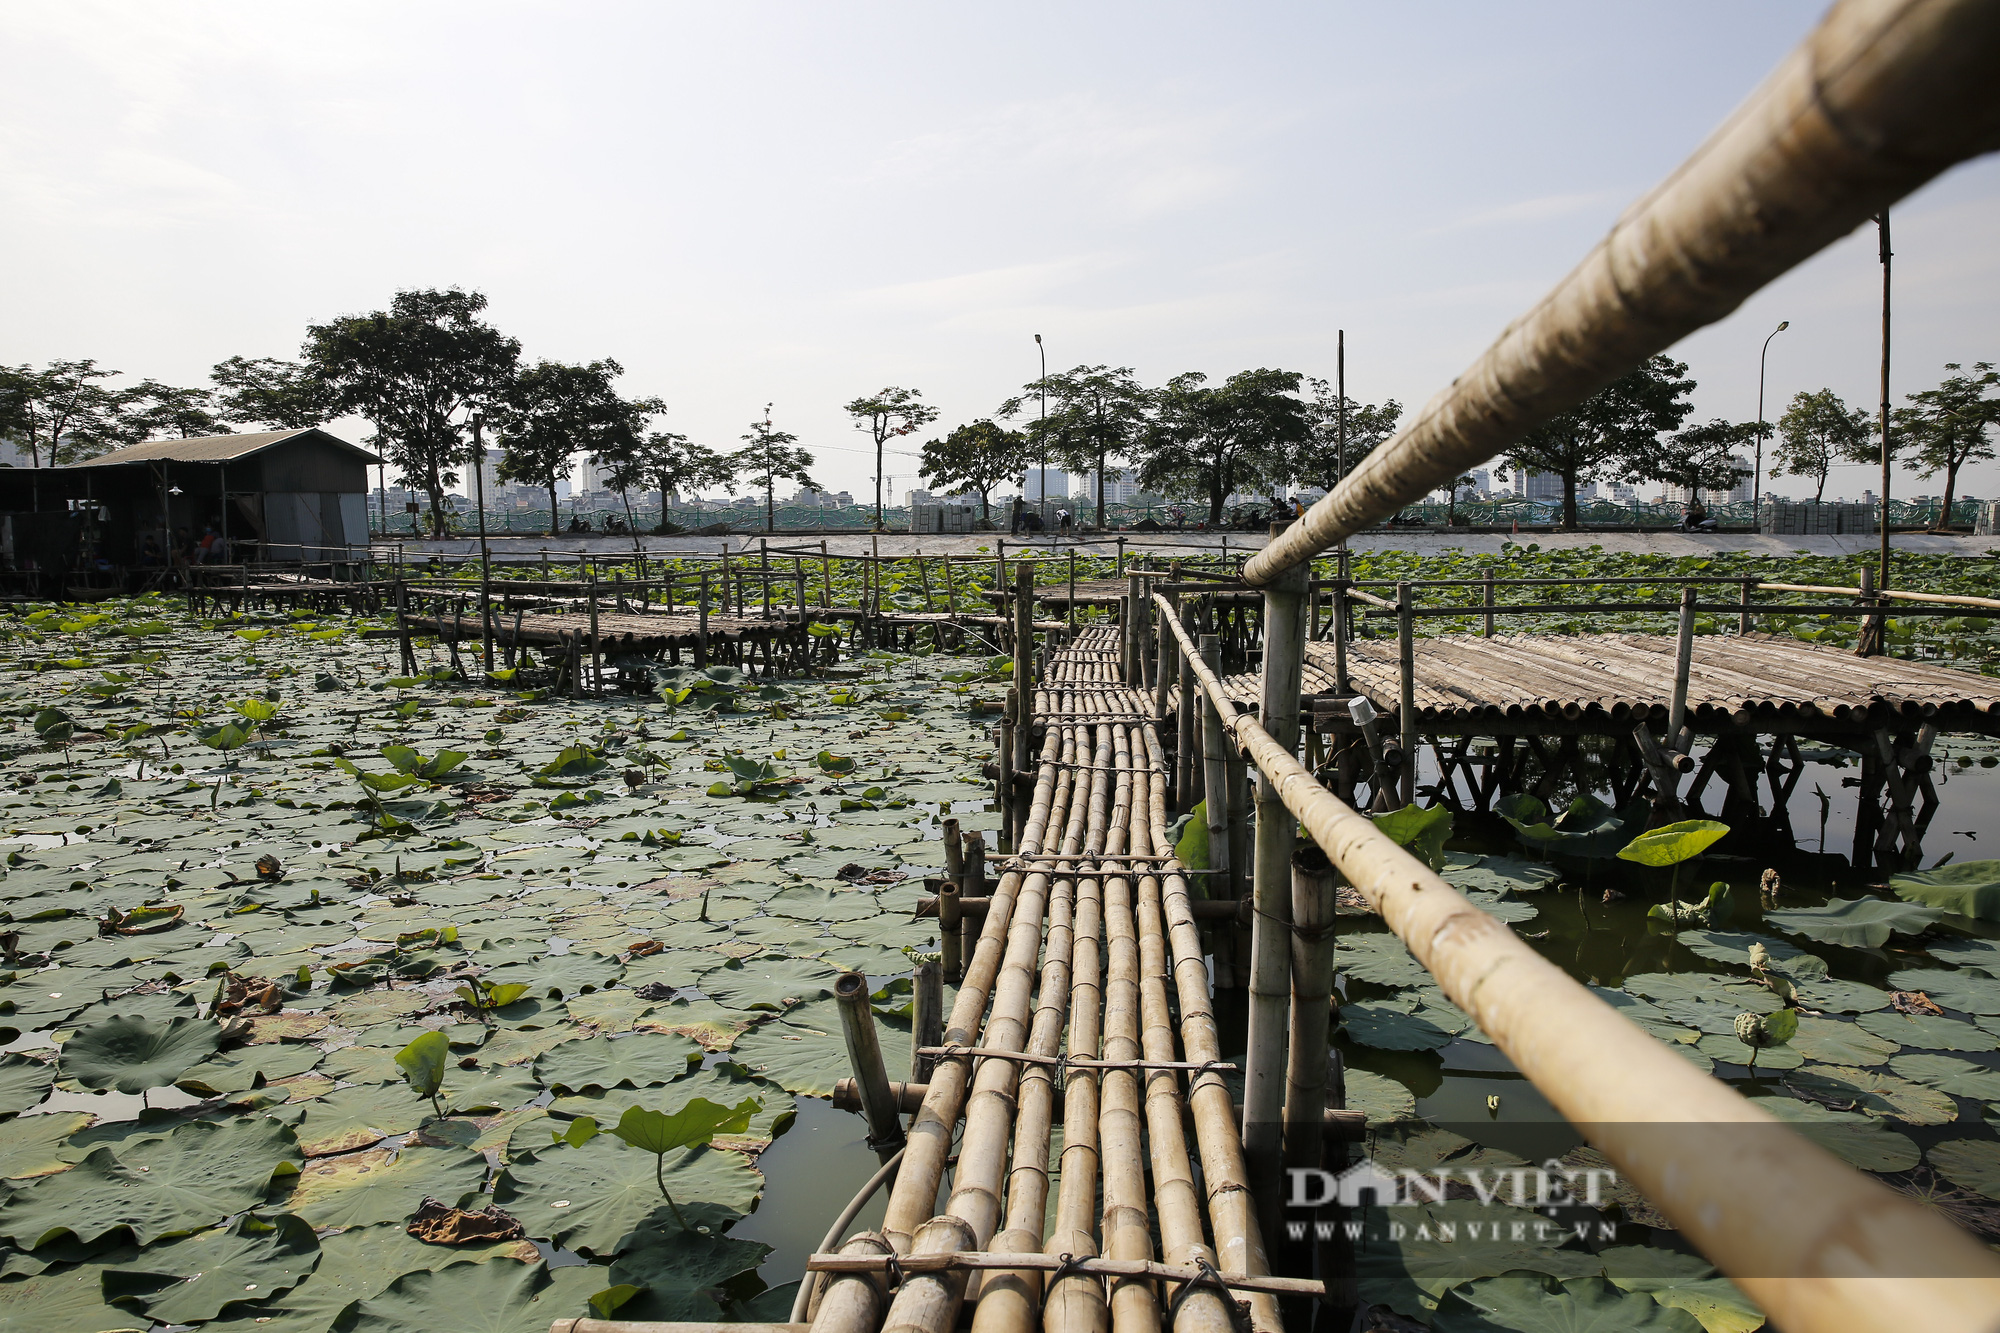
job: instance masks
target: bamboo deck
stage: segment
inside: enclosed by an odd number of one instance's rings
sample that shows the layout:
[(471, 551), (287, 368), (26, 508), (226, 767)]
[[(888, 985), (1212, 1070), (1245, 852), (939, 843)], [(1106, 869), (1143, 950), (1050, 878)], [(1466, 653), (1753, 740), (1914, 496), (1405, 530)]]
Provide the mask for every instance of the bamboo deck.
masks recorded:
[[(1670, 635), (1614, 634), (1420, 638), (1413, 645), (1418, 731), (1447, 735), (1512, 723), (1571, 730), (1596, 724), (1627, 729), (1643, 720), (1664, 721), (1674, 692), (1676, 638)], [(1695, 636), (1687, 700), (1690, 722), (1699, 731), (1750, 724), (1767, 731), (1835, 730), (1907, 719), (1950, 729), (2000, 732), (2000, 681), (1943, 666), (1886, 657), (1866, 658), (1784, 637), (1754, 634)], [(1348, 644), (1349, 684), (1385, 713), (1397, 712), (1401, 677), (1394, 639), (1356, 640)], [(1308, 694), (1335, 694), (1335, 645), (1317, 641), (1307, 644), (1303, 682)], [(1258, 700), (1258, 676), (1251, 672), (1228, 679), (1231, 696), (1250, 706)]]
[[(745, 637), (758, 638), (798, 632), (798, 621), (710, 614), (705, 627), (699, 614), (676, 612), (637, 613), (600, 610), (595, 625), (598, 645), (606, 653), (654, 653), (694, 643), (705, 633), (710, 642), (733, 642)], [(555, 648), (577, 640), (588, 645), (592, 635), (592, 619), (586, 614), (506, 613), (496, 606), (493, 618), (493, 634), (496, 644)], [(410, 614), (407, 619), (413, 631), (422, 635), (462, 640), (484, 637), (476, 611), (470, 617)]]

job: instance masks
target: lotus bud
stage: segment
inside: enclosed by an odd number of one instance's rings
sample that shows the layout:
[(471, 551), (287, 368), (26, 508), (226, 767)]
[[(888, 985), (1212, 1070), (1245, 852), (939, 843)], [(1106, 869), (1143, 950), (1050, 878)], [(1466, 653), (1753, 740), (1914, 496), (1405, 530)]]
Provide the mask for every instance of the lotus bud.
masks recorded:
[(1734, 1029), (1737, 1039), (1745, 1045), (1754, 1049), (1764, 1047), (1771, 1044), (1763, 1018), (1755, 1013), (1746, 1012), (1737, 1016)]

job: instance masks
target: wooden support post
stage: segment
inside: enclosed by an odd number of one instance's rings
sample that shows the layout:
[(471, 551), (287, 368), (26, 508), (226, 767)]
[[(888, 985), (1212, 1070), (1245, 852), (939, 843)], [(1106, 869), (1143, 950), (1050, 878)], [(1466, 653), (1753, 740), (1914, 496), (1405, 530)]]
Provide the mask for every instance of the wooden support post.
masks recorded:
[(1324, 1121), (1329, 1080), (1329, 1024), (1335, 954), (1335, 875), (1328, 857), (1316, 846), (1307, 842), (1292, 857), (1291, 906), (1292, 910), (1290, 1051), (1287, 1068), (1284, 1113), (1283, 1162), (1287, 1168), (1321, 1168), (1325, 1138)]
[(1417, 738), (1415, 696), (1414, 637), (1414, 611), (1412, 590), (1409, 582), (1403, 581), (1397, 584), (1399, 671), (1399, 734), (1401, 755), (1400, 794), (1404, 807), (1415, 802)]
[[(1261, 772), (1255, 786), (1256, 812), (1252, 927), (1243, 1138), (1248, 1178), (1257, 1183), (1259, 1216), (1267, 1236), (1280, 1236), (1283, 1198), (1282, 1134), (1290, 1003), (1292, 860), (1298, 821)], [(1287, 570), (1265, 588), (1260, 710), (1263, 729), (1286, 753), (1297, 753), (1300, 732), (1299, 711), (1303, 658), (1302, 611), (1309, 570), (1303, 565)]]
[[(1878, 614), (1863, 618), (1858, 629), (1856, 655), (1865, 657), (1883, 654), (1886, 650), (1885, 618)], [(1875, 606), (1881, 603), (1875, 595), (1875, 572), (1872, 567), (1862, 566), (1858, 582), (1857, 603), (1862, 606)], [(1886, 506), (1884, 520), (1886, 531)]]
[(1014, 785), (1016, 738), (1019, 691), (1010, 685), (1005, 697), (1003, 717), (998, 727), (997, 798), (996, 805), (1000, 816), (998, 836), (1001, 851), (1012, 851), (1016, 806)]
[(408, 620), (407, 595), (407, 585), (402, 578), (398, 577), (395, 584), (398, 635), (399, 639), (402, 667), (406, 675), (417, 675), (416, 665)]
[[(1126, 537), (1120, 536), (1116, 538), (1116, 559), (1114, 577), (1124, 577), (1124, 556), (1126, 541)], [(1100, 514), (1098, 518), (1098, 525), (1101, 531), (1105, 526), (1104, 515)]]
[(856, 1086), (861, 1096), (869, 1129), (868, 1144), (884, 1163), (903, 1148), (905, 1137), (896, 1100), (891, 1090), (873, 1014), (867, 977), (859, 972), (846, 972), (836, 979), (834, 989)]
[(1490, 638), (1495, 635), (1495, 616), (1493, 610), (1495, 603), (1495, 575), (1492, 567), (1486, 567), (1483, 571), (1483, 603), (1486, 609), (1484, 613), (1483, 637)]
[(940, 961), (925, 961), (917, 965), (913, 973), (912, 1008), (912, 1051), (910, 1082), (928, 1083), (936, 1056), (926, 1056), (916, 1053), (927, 1047), (934, 1048), (943, 1044), (943, 971)]
[[(983, 885), (986, 881), (986, 842), (983, 834), (977, 830), (963, 835), (963, 863), (961, 887), (971, 886), (984, 893)], [(961, 960), (958, 975), (947, 975), (947, 979), (955, 985), (963, 980), (963, 928), (961, 923), (959, 930), (961, 945), (959, 952)]]
[(1329, 629), (1334, 647), (1336, 693), (1344, 695), (1351, 692), (1348, 658), (1348, 623), (1351, 612), (1345, 579), (1336, 583), (1332, 591), (1332, 611)]
[(1076, 619), (1077, 554), (1073, 546), (1068, 555), (1068, 583), (1067, 622), (1073, 629)]
[[(1015, 773), (1031, 772), (1031, 741), (1035, 694), (1034, 649), (1034, 568), (1030, 562), (1023, 560), (1016, 567), (1014, 618), (1014, 674), (1017, 692), (1012, 767)], [(1024, 823), (1026, 813), (1025, 804), (1016, 802)], [(1010, 844), (1010, 849), (1019, 849), (1017, 840)]]
[(1655, 803), (1658, 808), (1671, 810), (1679, 807), (1678, 776), (1673, 766), (1661, 750), (1647, 725), (1642, 722), (1634, 731), (1634, 742), (1655, 789)]
[(1128, 603), (1132, 611), (1128, 633), (1130, 669), (1127, 682), (1136, 690), (1144, 690), (1146, 686), (1146, 627), (1150, 618), (1144, 578), (1136, 573), (1128, 576)]
[(819, 542), (822, 565), (822, 580), (819, 605), (823, 608), (830, 606), (831, 578), (831, 567), (827, 541), (823, 539)]
[(1751, 612), (1752, 598), (1757, 581), (1753, 576), (1746, 576), (1741, 581), (1739, 623), (1738, 629), (1739, 635), (1748, 635), (1752, 630), (1752, 616)]
[(709, 604), (708, 573), (705, 569), (699, 574), (698, 597), (698, 623), (696, 648), (697, 666), (706, 667), (709, 663), (708, 608)]
[[(1227, 872), (1230, 865), (1230, 835), (1228, 808), (1230, 787), (1227, 769), (1228, 743), (1220, 713), (1204, 689), (1197, 692), (1201, 717), (1205, 821), (1208, 831), (1209, 869)], [(1199, 649), (1204, 663), (1211, 674), (1220, 675), (1221, 661), (1219, 638), (1213, 634), (1200, 635)], [(1228, 887), (1234, 877), (1226, 874), (1209, 878), (1210, 888), (1233, 897)]]
[(596, 571), (593, 566), (590, 572), (588, 585), (588, 601), (590, 629), (591, 670), (592, 674), (591, 691), (594, 698), (602, 694), (601, 648), (599, 630), (599, 609)]
[(1675, 676), (1667, 728), (1666, 743), (1671, 748), (1682, 749), (1681, 735), (1687, 721), (1687, 699), (1690, 675), (1695, 615), (1695, 588), (1688, 586), (1683, 588), (1680, 604)]

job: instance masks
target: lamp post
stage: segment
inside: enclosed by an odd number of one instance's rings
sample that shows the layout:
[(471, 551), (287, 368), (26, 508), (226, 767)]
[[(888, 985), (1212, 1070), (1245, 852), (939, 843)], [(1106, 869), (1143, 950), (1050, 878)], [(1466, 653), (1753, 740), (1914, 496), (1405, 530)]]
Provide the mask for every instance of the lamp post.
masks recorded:
[(1046, 351), (1041, 334), (1035, 333), (1034, 337), (1040, 359), (1040, 378), (1038, 382), (1040, 413), (1041, 463), (1038, 501), (1046, 524), (1047, 454), (1046, 423)]
[(1789, 321), (1781, 321), (1764, 341), (1760, 353), (1759, 389), (1758, 394), (1758, 427), (1753, 468), (1753, 529), (1760, 529), (1761, 483), (1761, 456), (1765, 433), (1764, 394), (1765, 386), (1765, 363), (1770, 341), (1789, 327)]
[(490, 617), (490, 558), (484, 509), (483, 480), (485, 457), (483, 441), (483, 414), (474, 410), (469, 416), (473, 439), (475, 501), (478, 513), (478, 530), (481, 558), (481, 618), (484, 666), (489, 673), (495, 668)]

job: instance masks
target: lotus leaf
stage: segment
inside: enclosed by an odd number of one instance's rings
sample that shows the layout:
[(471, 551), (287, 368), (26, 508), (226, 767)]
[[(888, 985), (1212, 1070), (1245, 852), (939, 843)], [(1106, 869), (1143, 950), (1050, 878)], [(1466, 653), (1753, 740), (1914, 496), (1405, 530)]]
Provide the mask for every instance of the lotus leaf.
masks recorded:
[(697, 984), (702, 993), (719, 1004), (738, 1009), (781, 1009), (795, 1002), (831, 994), (838, 972), (829, 965), (807, 959), (761, 956), (743, 960), (734, 960), (701, 974)]
[(298, 1129), (298, 1143), (307, 1157), (327, 1156), (367, 1147), (387, 1136), (416, 1128), (428, 1109), (392, 1085), (380, 1084), (341, 1088), (307, 1104)]
[(2000, 1015), (2000, 980), (1972, 971), (1936, 969), (1904, 969), (1891, 974), (1889, 984), (1897, 990), (1922, 991), (1943, 1008), (1981, 1016)]
[(1979, 920), (2000, 920), (2000, 860), (1955, 862), (1942, 867), (1891, 876), (1889, 887), (1904, 900)]
[(1535, 1272), (1511, 1272), (1454, 1286), (1439, 1303), (1431, 1325), (1439, 1333), (1495, 1333), (1496, 1329), (1529, 1333), (1703, 1333), (1702, 1324), (1687, 1311), (1663, 1306), (1647, 1293), (1622, 1291), (1599, 1277), (1560, 1278)]
[(8, 1281), (0, 1291), (0, 1333), (51, 1333), (55, 1330), (90, 1330), (94, 1333), (142, 1333), (153, 1325), (149, 1316), (107, 1304), (102, 1290), (107, 1266), (97, 1261), (45, 1272), (22, 1281)]
[(1390, 1050), (1435, 1050), (1450, 1044), (1462, 1026), (1462, 1021), (1456, 1023), (1428, 1008), (1416, 1012), (1392, 1002), (1346, 1004), (1340, 1008), (1340, 1018), (1350, 1039), (1361, 1045)]
[(64, 1155), (63, 1149), (71, 1135), (89, 1125), (94, 1117), (86, 1112), (52, 1112), (10, 1119), (0, 1130), (0, 1179), (15, 1180), (49, 1175), (64, 1170), (70, 1159)]
[(195, 1096), (214, 1097), (247, 1091), (273, 1081), (294, 1077), (315, 1068), (325, 1056), (318, 1048), (303, 1044), (276, 1043), (250, 1046), (214, 1056), (186, 1070), (176, 1082), (177, 1087)]
[(446, 1097), (447, 1111), (452, 1114), (485, 1114), (516, 1109), (540, 1094), (542, 1088), (529, 1071), (518, 1066), (490, 1068), (482, 1077), (460, 1075)]
[(1415, 1113), (1415, 1097), (1404, 1084), (1380, 1074), (1357, 1068), (1349, 1068), (1345, 1075), (1348, 1108), (1365, 1112), (1370, 1126), (1391, 1123), (1406, 1119)]
[(289, 1213), (269, 1220), (247, 1213), (226, 1227), (165, 1244), (148, 1246), (135, 1260), (105, 1269), (102, 1283), (107, 1299), (136, 1306), (163, 1324), (191, 1324), (213, 1319), (233, 1306), (261, 1304), (293, 1288), (313, 1270), (319, 1259), (319, 1245), (310, 1225)]
[(1991, 1102), (2000, 1102), (2000, 1070), (1949, 1056), (1929, 1053), (1910, 1052), (1896, 1056), (1888, 1062), (1895, 1075), (1938, 1089), (1951, 1095)]
[(1880, 1012), (1864, 1013), (1856, 1023), (1875, 1035), (1902, 1047), (1977, 1052), (2000, 1050), (2000, 1037), (1970, 1023), (1942, 1017), (1906, 1014), (1885, 1010)]
[[(619, 1241), (663, 1205), (654, 1155), (628, 1146), (610, 1133), (601, 1133), (581, 1147), (541, 1153), (532, 1160), (509, 1164), (494, 1192), (495, 1202), (521, 1219), (530, 1235), (593, 1254), (608, 1255)], [(742, 1214), (750, 1209), (761, 1189), (762, 1177), (741, 1153), (706, 1148), (682, 1155), (663, 1170), (666, 1188), (678, 1201), (715, 1203)]]
[(1716, 821), (1699, 819), (1675, 822), (1639, 835), (1616, 854), (1618, 858), (1656, 867), (1676, 865), (1697, 856), (1730, 831), (1728, 825)]
[(55, 1072), (52, 1064), (20, 1054), (0, 1055), (0, 1116), (15, 1115), (40, 1103), (51, 1088)]
[(626, 1320), (711, 1322), (723, 1317), (717, 1290), (732, 1277), (756, 1269), (771, 1250), (769, 1246), (720, 1234), (639, 1230), (624, 1238), (613, 1257), (608, 1277), (608, 1283), (636, 1288), (630, 1297), (618, 1307), (619, 1317)]
[(291, 1130), (265, 1117), (248, 1117), (219, 1124), (204, 1121), (188, 1122), (162, 1138), (149, 1138), (118, 1152), (108, 1147), (96, 1148), (71, 1170), (40, 1178), (13, 1193), (0, 1207), (0, 1236), (29, 1249), (69, 1233), (88, 1244), (118, 1227), (129, 1227), (143, 1246), (162, 1236), (203, 1228), (260, 1203), (274, 1175), (294, 1172), (299, 1152)]
[(285, 1206), (316, 1228), (343, 1228), (409, 1220), (426, 1195), (458, 1207), (481, 1189), (488, 1169), (483, 1154), (454, 1146), (406, 1147), (395, 1153), (377, 1149), (312, 1161), (305, 1166)]
[[(326, 1333), (350, 1304), (377, 1294), (402, 1275), (463, 1262), (486, 1262), (500, 1257), (526, 1266), (539, 1266), (537, 1251), (525, 1241), (447, 1247), (427, 1244), (407, 1234), (401, 1222), (354, 1227), (321, 1238), (320, 1262), (312, 1275), (275, 1305), (251, 1312), (264, 1321), (254, 1325), (255, 1333)], [(221, 1328), (233, 1327), (233, 1322), (215, 1326)]]
[(1774, 928), (1825, 943), (1847, 947), (1876, 948), (1887, 942), (1893, 934), (1917, 935), (1943, 915), (1939, 909), (1872, 898), (1836, 899), (1822, 907), (1767, 910), (1764, 920)]
[(2000, 1198), (2000, 1142), (1988, 1139), (1954, 1139), (1933, 1145), (1926, 1154), (1932, 1166), (1952, 1182), (1992, 1198)]
[(1916, 1165), (1921, 1155), (1915, 1143), (1880, 1118), (1855, 1111), (1836, 1110), (1819, 1103), (1780, 1096), (1761, 1096), (1750, 1098), (1755, 1104), (1806, 1137), (1861, 1170), (1877, 1172), (1907, 1171)]
[(1404, 987), (1426, 984), (1430, 974), (1409, 952), (1397, 937), (1387, 932), (1342, 936), (1337, 944), (1336, 965), (1345, 974), (1357, 980), (1385, 986)]
[[(736, 1039), (729, 1048), (732, 1058), (795, 1094), (830, 1097), (836, 1080), (851, 1076), (852, 1070), (833, 1001), (810, 1002), (787, 1011), (782, 1021), (764, 1023)], [(909, 1020), (879, 1015), (877, 1021), (885, 1050), (907, 1049)]]
[(455, 1333), (546, 1333), (556, 1320), (589, 1314), (586, 1304), (589, 1294), (601, 1280), (603, 1269), (575, 1265), (552, 1269), (546, 1264), (525, 1264), (498, 1269), (473, 1261), (448, 1264), (435, 1270), (404, 1273), (373, 1296), (355, 1303), (342, 1323), (377, 1333), (438, 1333), (439, 1311), (448, 1311)]
[(618, 1038), (599, 1037), (563, 1042), (537, 1058), (535, 1074), (545, 1085), (566, 1091), (655, 1086), (678, 1078), (700, 1062), (701, 1046), (685, 1036), (647, 1033)]
[(1371, 816), (1376, 827), (1394, 843), (1405, 847), (1432, 869), (1442, 869), (1444, 865), (1444, 843), (1451, 833), (1453, 821), (1451, 809), (1441, 805), (1425, 809), (1412, 805), (1397, 810)]
[(136, 1016), (119, 1015), (80, 1029), (64, 1047), (59, 1061), (63, 1076), (91, 1089), (112, 1088), (125, 1094), (137, 1094), (175, 1082), (184, 1072), (216, 1051), (221, 1030), (215, 1023), (188, 1017), (171, 1018), (163, 1023)]
[(578, 951), (543, 958), (527, 963), (510, 964), (496, 968), (482, 979), (494, 985), (526, 984), (530, 994), (556, 999), (587, 993), (610, 986), (621, 978), (623, 966), (616, 958), (589, 951)]
[(1654, 1291), (1653, 1297), (1660, 1305), (1684, 1311), (1699, 1321), (1706, 1333), (1753, 1333), (1766, 1325), (1765, 1313), (1726, 1277), (1714, 1277), (1681, 1283)]
[(1829, 1019), (1805, 1017), (1799, 1019), (1797, 1030), (1790, 1043), (1793, 1049), (1808, 1060), (1835, 1065), (1857, 1066), (1881, 1064), (1896, 1052), (1896, 1045), (1872, 1034), (1857, 1024)]
[(1894, 1117), (1916, 1125), (1945, 1124), (1957, 1118), (1957, 1107), (1950, 1097), (1939, 1091), (1882, 1072), (1851, 1067), (1812, 1065), (1789, 1074), (1786, 1081), (1797, 1092), (1840, 1109), (1858, 1110), (1870, 1115)]
[(449, 1039), (440, 1031), (433, 1030), (423, 1033), (409, 1042), (396, 1055), (395, 1062), (412, 1090), (419, 1096), (430, 1099), (437, 1108), (449, 1054)]

